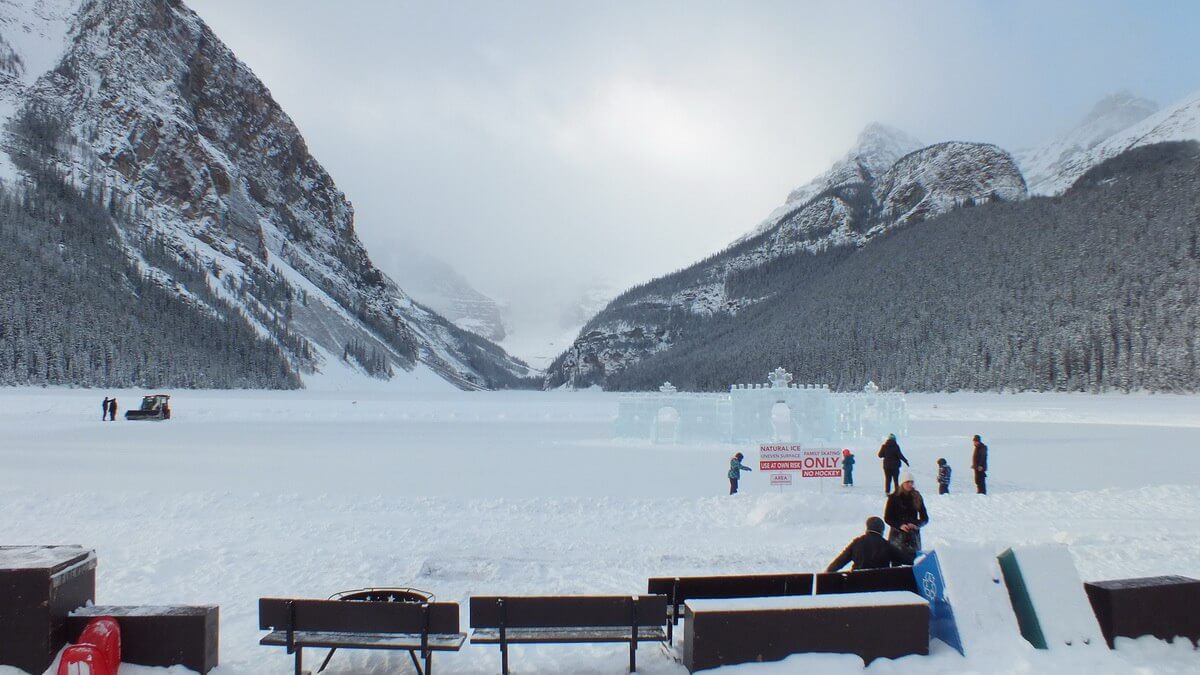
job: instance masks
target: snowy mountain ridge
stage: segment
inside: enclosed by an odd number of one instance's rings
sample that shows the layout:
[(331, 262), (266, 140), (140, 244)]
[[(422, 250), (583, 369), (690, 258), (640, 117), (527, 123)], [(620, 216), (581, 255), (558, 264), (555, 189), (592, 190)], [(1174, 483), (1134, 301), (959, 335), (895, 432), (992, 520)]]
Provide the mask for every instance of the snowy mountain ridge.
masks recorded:
[(769, 219), (770, 227), (734, 243), (729, 248), (687, 269), (650, 282), (622, 294), (584, 327), (574, 344), (553, 363), (547, 374), (548, 387), (591, 384), (646, 357), (669, 349), (679, 332), (672, 324), (683, 319), (677, 314), (706, 316), (733, 315), (770, 297), (762, 294), (730, 294), (729, 281), (736, 276), (767, 274), (772, 262), (797, 254), (821, 255), (833, 251), (858, 248), (891, 230), (941, 215), (960, 206), (997, 201), (1018, 201), (1027, 196), (1024, 180), (1011, 155), (994, 145), (962, 142), (938, 143), (896, 156), (912, 139), (905, 134), (874, 124), (860, 135), (860, 143), (828, 172), (790, 195), (788, 204)]
[(1120, 132), (1154, 114), (1159, 108), (1156, 103), (1122, 91), (1104, 98), (1073, 128), (1061, 136), (1039, 147), (1019, 151), (1014, 154), (1027, 182), (1031, 194), (1056, 194), (1064, 190), (1082, 173), (1081, 167), (1095, 165), (1094, 159), (1088, 158), (1088, 153)]
[[(81, 192), (101, 192), (120, 221), (120, 243), (144, 274), (194, 303), (211, 294), (235, 308), (256, 332), (274, 339), (296, 373), (316, 373), (338, 358), (382, 379), (423, 364), (462, 388), (508, 386), (533, 372), (492, 343), (469, 334), (414, 301), (374, 265), (354, 230), (354, 208), (309, 151), (302, 136), (262, 83), (220, 41), (196, 14), (178, 0), (32, 0), (16, 3), (1, 3), (0, 96), (7, 125), (2, 144), (7, 180), (29, 178), (30, 167), (17, 169), (11, 159), (24, 156)], [(180, 265), (198, 278), (186, 280), (145, 254), (152, 241), (171, 265)]]

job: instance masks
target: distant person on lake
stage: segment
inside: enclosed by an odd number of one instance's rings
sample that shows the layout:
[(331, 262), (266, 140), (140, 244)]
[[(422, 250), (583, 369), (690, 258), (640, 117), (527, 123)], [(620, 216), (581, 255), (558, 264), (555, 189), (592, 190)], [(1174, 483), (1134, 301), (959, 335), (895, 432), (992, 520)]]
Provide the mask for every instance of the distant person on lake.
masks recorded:
[(108, 403), (109, 417), (109, 421), (115, 421), (118, 411), (118, 403), (116, 397), (109, 399)]
[(973, 436), (973, 443), (974, 447), (972, 461), (972, 468), (974, 472), (975, 482), (978, 494), (987, 494), (986, 484), (986, 480), (988, 464), (988, 446), (983, 443), (979, 434)]
[(878, 455), (883, 461), (882, 465), (885, 476), (885, 494), (889, 494), (900, 485), (898, 480), (901, 461), (905, 466), (909, 466), (909, 462), (902, 452), (894, 434), (889, 434), (880, 449)]
[(854, 456), (849, 449), (844, 449), (842, 462), (843, 484), (844, 487), (853, 487), (853, 469), (855, 462)]
[(883, 538), (885, 522), (875, 515), (866, 520), (866, 532), (853, 540), (849, 544), (829, 565), (825, 571), (832, 573), (838, 571), (849, 562), (853, 563), (851, 570), (858, 570), (884, 568), (895, 566), (911, 565), (914, 559), (912, 555), (902, 550)]
[(110, 400), (107, 396), (103, 399), (102, 406), (102, 421), (106, 421), (109, 411), (109, 404)]
[(929, 522), (929, 517), (921, 494), (915, 489), (913, 476), (907, 470), (900, 478), (900, 486), (887, 499), (883, 518), (890, 527), (888, 540), (906, 553), (914, 554), (921, 550), (921, 542), (920, 529)]
[(730, 459), (730, 468), (727, 475), (730, 483), (730, 495), (738, 493), (738, 485), (741, 471), (751, 471), (751, 469), (740, 462), (744, 457), (743, 453), (739, 452)]
[(946, 459), (940, 457), (937, 461), (938, 469), (937, 479), (939, 496), (950, 492), (950, 483), (952, 470)]

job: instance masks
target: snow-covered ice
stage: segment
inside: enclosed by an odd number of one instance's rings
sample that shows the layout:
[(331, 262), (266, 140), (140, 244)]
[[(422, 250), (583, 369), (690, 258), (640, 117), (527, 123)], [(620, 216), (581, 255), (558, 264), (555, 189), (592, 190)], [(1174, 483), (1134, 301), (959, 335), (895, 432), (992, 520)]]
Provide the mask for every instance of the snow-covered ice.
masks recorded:
[[(171, 392), (174, 419), (164, 423), (100, 422), (99, 400), (115, 393), (125, 410), (147, 392), (50, 389), (0, 389), (0, 544), (79, 543), (98, 553), (97, 603), (221, 605), (221, 665), (215, 675), (290, 673), (291, 661), (282, 649), (258, 647), (257, 598), (267, 596), (320, 597), (363, 586), (413, 586), (464, 605), (471, 594), (642, 593), (649, 576), (820, 570), (883, 508), (882, 477), (870, 446), (857, 447), (856, 488), (804, 482), (789, 491), (769, 487), (760, 472), (743, 475), (742, 494), (728, 498), (725, 474), (734, 444), (661, 445), (611, 437), (619, 396), (597, 392), (475, 392), (372, 389), (330, 388), (297, 392)], [(954, 394), (909, 396), (910, 432), (899, 439), (931, 511), (924, 542), (952, 560), (955, 548), (998, 552), (1012, 546), (1065, 543), (1083, 580), (1174, 574), (1200, 578), (1200, 397), (1152, 395), (1111, 396)], [(1119, 639), (1117, 650), (1036, 650), (1005, 630), (974, 625), (966, 658), (935, 641), (929, 656), (875, 661), (871, 673), (1047, 672), (1138, 673), (1197, 672), (1200, 656), (1189, 644)], [(520, 673), (623, 673), (629, 656), (621, 645), (544, 645), (512, 648), (512, 665)], [(778, 663), (737, 666), (734, 673), (860, 673), (862, 662), (854, 656), (800, 655)], [(347, 651), (336, 654), (326, 673), (371, 675), (410, 670), (406, 655)], [(467, 645), (461, 653), (436, 656), (441, 672), (480, 674), (498, 671), (498, 649)], [(973, 495), (969, 464), (973, 433), (980, 433), (991, 448), (988, 497)], [(684, 668), (656, 647), (639, 652), (641, 673), (682, 674)], [(933, 480), (938, 456), (955, 467), (952, 495), (937, 496)], [(162, 671), (124, 667), (123, 675)]]

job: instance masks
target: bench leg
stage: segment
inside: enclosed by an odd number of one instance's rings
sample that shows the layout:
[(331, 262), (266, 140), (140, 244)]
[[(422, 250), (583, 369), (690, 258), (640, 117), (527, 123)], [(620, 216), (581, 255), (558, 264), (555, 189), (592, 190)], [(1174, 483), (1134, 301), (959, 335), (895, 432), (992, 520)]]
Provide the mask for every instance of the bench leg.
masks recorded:
[(501, 642), (502, 670), (502, 675), (509, 675), (508, 654), (507, 645)]
[(424, 675), (431, 675), (432, 671), (432, 651), (426, 651), (425, 656), (425, 670)]
[(414, 650), (409, 650), (408, 652), (418, 675), (424, 675), (419, 661)]
[(303, 675), (302, 664), (302, 653), (303, 647), (296, 647), (295, 654), (295, 675)]
[(320, 667), (317, 672), (320, 673), (324, 671), (330, 661), (337, 650), (336, 646), (335, 648), (331, 648), (328, 654), (322, 663)]
[(637, 642), (636, 638), (630, 641), (630, 673), (636, 673), (637, 669), (636, 664), (636, 656)]

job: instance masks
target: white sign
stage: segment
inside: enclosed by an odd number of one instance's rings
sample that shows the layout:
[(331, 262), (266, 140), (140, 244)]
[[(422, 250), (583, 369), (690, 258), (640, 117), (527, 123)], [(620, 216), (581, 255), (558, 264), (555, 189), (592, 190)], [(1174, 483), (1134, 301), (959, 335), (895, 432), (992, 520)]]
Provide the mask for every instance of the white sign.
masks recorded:
[(759, 471), (799, 471), (803, 468), (802, 463), (804, 452), (803, 448), (798, 444), (766, 444), (759, 447)]
[(809, 448), (804, 450), (800, 469), (802, 478), (836, 478), (842, 476), (841, 462), (842, 458), (842, 450), (838, 448)]
[(770, 485), (775, 486), (782, 486), (786, 485), (789, 486), (793, 484), (793, 477), (792, 473), (772, 473), (770, 476)]

